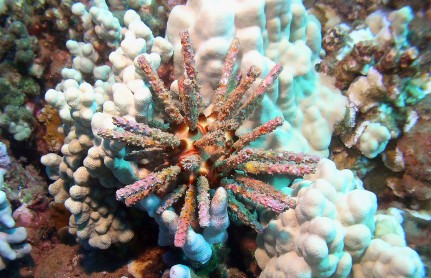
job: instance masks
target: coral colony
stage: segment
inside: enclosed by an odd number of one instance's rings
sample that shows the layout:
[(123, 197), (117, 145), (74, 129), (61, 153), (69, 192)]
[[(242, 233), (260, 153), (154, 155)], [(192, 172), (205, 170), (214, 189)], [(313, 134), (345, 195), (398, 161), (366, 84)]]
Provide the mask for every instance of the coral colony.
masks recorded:
[[(430, 152), (431, 86), (430, 62), (431, 6), (412, 0), (411, 9), (403, 1), (285, 0), (180, 0), (9, 1), (0, 0), (0, 180), (0, 277), (86, 277), (90, 276), (187, 278), (196, 277), (377, 277), (426, 277), (430, 262)], [(47, 177), (54, 182), (46, 187)], [(38, 175), (45, 168), (47, 176)]]
[(7, 261), (20, 258), (30, 253), (32, 249), (30, 244), (26, 243), (25, 240), (27, 236), (27, 230), (23, 227), (15, 227), (15, 221), (12, 217), (12, 208), (6, 197), (6, 193), (4, 191), (4, 175), (10, 168), (11, 162), (8, 156), (5, 145), (0, 142), (0, 256), (0, 270), (5, 269)]
[[(178, 228), (175, 234), (175, 246), (183, 248), (188, 229), (193, 223), (196, 209), (198, 210), (199, 226), (203, 228), (209, 226), (209, 190), (221, 185), (228, 191), (228, 207), (242, 222), (252, 227), (259, 233), (263, 231), (263, 227), (258, 221), (234, 195), (237, 194), (278, 213), (296, 206), (296, 200), (277, 191), (270, 185), (255, 178), (258, 174), (285, 174), (297, 177), (313, 173), (320, 157), (285, 151), (277, 151), (249, 148), (248, 145), (263, 135), (270, 133), (283, 123), (283, 119), (278, 117), (237, 138), (235, 132), (245, 119), (251, 115), (259, 104), (266, 90), (274, 82), (284, 67), (277, 64), (255, 89), (250, 87), (260, 73), (255, 67), (251, 67), (245, 76), (240, 78), (234, 89), (230, 90), (236, 56), (239, 50), (239, 42), (236, 38), (232, 43), (226, 56), (222, 74), (212, 105), (212, 111), (204, 113), (205, 105), (202, 100), (197, 71), (194, 65), (194, 54), (190, 43), (188, 31), (180, 33), (181, 38), (184, 76), (179, 79), (179, 96), (182, 105), (176, 106), (173, 95), (165, 88), (162, 81), (143, 55), (137, 57), (136, 64), (144, 73), (154, 91), (154, 100), (169, 124), (168, 128), (158, 128), (155, 122), (140, 123), (120, 117), (112, 118), (116, 129), (100, 129), (98, 135), (106, 139), (122, 141), (129, 147), (128, 159), (139, 160), (150, 156), (160, 158), (160, 161), (151, 161), (154, 170), (145, 177), (117, 191), (115, 196), (129, 207), (154, 193), (163, 198), (156, 212), (160, 215), (185, 195)], [(240, 101), (248, 90), (252, 91), (251, 95), (245, 102)]]

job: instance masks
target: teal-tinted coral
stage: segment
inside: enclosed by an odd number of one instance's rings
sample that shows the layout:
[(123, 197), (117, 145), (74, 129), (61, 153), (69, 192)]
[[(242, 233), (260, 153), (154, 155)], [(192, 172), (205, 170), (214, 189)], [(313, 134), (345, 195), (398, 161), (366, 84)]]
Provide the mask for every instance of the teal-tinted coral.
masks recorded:
[(25, 107), (25, 103), (40, 94), (41, 88), (35, 78), (31, 74), (33, 73), (31, 69), (38, 51), (38, 42), (36, 37), (29, 35), (25, 25), (19, 21), (14, 21), (5, 28), (0, 31), (1, 38), (0, 43), (0, 90), (2, 94), (0, 101), (0, 127), (6, 129), (16, 140), (21, 141), (30, 137), (34, 123), (32, 112)]

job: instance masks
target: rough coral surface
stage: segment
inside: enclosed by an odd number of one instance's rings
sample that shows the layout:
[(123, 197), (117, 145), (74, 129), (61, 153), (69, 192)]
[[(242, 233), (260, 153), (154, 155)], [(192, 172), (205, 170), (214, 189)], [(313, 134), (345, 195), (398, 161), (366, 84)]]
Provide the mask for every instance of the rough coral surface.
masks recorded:
[[(175, 77), (179, 77), (183, 72), (180, 51), (181, 43), (177, 33), (188, 28), (196, 57), (196, 67), (200, 74), (201, 90), (204, 102), (210, 102), (214, 96), (213, 92), (217, 89), (223, 66), (223, 58), (226, 54), (232, 40), (237, 37), (241, 45), (236, 65), (244, 77), (252, 64), (265, 75), (270, 71), (274, 64), (279, 63), (285, 68), (280, 75), (278, 81), (269, 89), (263, 100), (263, 105), (257, 108), (257, 112), (239, 129), (238, 133), (244, 133), (278, 116), (283, 117), (285, 121), (282, 126), (269, 135), (261, 138), (256, 145), (310, 153), (326, 156), (334, 125), (343, 118), (347, 102), (337, 89), (328, 85), (328, 80), (317, 75), (313, 66), (319, 56), (321, 39), (319, 22), (313, 16), (308, 14), (301, 1), (266, 1), (262, 0), (244, 1), (222, 1), (207, 0), (203, 1), (189, 1), (184, 5), (176, 5), (170, 15), (167, 26), (166, 37), (174, 48)], [(326, 101), (334, 105), (325, 105)]]
[(22, 227), (15, 227), (15, 222), (12, 216), (12, 210), (4, 192), (2, 190), (4, 186), (3, 181), (3, 177), (9, 167), (10, 162), (7, 155), (6, 146), (2, 143), (0, 143), (0, 270), (4, 269), (8, 260), (14, 260), (22, 257), (31, 252), (31, 245), (25, 242), (27, 235), (26, 229)]
[[(152, 96), (143, 81), (134, 77), (133, 57), (145, 51), (153, 37), (148, 28), (142, 31), (138, 26), (145, 25), (133, 10), (125, 14), (128, 26), (135, 26), (133, 31), (127, 32), (128, 43), (121, 46), (125, 49), (138, 41), (142, 47), (137, 52), (129, 53), (120, 47), (121, 55), (112, 58), (113, 68), (103, 64), (98, 64), (100, 55), (98, 48), (89, 43), (83, 43), (75, 41), (68, 41), (67, 46), (74, 58), (72, 68), (66, 68), (62, 70), (63, 81), (46, 93), (45, 98), (49, 104), (58, 110), (62, 123), (59, 131), (65, 134), (65, 143), (61, 148), (61, 156), (53, 153), (43, 156), (41, 160), (47, 167), (48, 176), (55, 181), (48, 189), (57, 203), (64, 203), (72, 215), (70, 219), (70, 232), (75, 235), (83, 244), (105, 249), (113, 244), (128, 241), (134, 236), (126, 217), (126, 213), (115, 199), (115, 187), (119, 184), (132, 182), (135, 176), (132, 166), (117, 155), (123, 146), (101, 146), (96, 127), (92, 131), (92, 126), (110, 126), (105, 116), (114, 114), (125, 115), (130, 112), (134, 116), (144, 114), (149, 104), (147, 100)], [(129, 78), (124, 82), (125, 77), (122, 73), (128, 65)], [(113, 70), (123, 78), (118, 77), (119, 83), (114, 80)], [(84, 80), (95, 80), (94, 86)], [(125, 86), (129, 81), (130, 87)]]
[[(331, 157), (339, 167), (352, 169), (364, 182), (364, 186), (374, 191), (382, 200), (402, 202), (404, 206), (411, 208), (429, 208), (423, 201), (430, 198), (425, 179), (417, 178), (410, 174), (415, 169), (421, 172), (422, 156), (426, 162), (430, 152), (423, 148), (428, 145), (421, 144), (423, 151), (410, 155), (416, 144), (410, 144), (414, 133), (421, 142), (427, 136), (427, 126), (421, 118), (428, 113), (420, 108), (429, 94), (431, 81), (429, 73), (428, 58), (429, 49), (423, 41), (428, 35), (427, 29), (417, 30), (417, 22), (426, 22), (426, 14), (413, 13), (413, 8), (408, 6), (391, 11), (383, 9), (369, 14), (357, 28), (342, 23), (329, 29), (323, 37), (322, 46), (327, 52), (319, 66), (320, 70), (334, 76), (336, 84), (349, 99), (349, 108), (344, 120), (336, 127), (337, 138), (333, 141)], [(410, 142), (408, 147), (404, 142)], [(424, 131), (422, 135), (419, 129)]]
[(319, 163), (315, 174), (306, 176), (304, 180), (297, 181), (293, 186), (295, 194), (298, 199), (298, 204), (295, 209), (284, 212), (276, 219), (270, 221), (263, 234), (258, 236), (258, 248), (255, 255), (259, 265), (263, 270), (261, 277), (333, 277), (348, 277), (351, 272), (354, 277), (424, 277), (424, 267), (417, 253), (406, 245), (403, 231), (398, 221), (390, 216), (376, 215), (377, 204), (376, 197), (373, 193), (362, 189), (350, 170), (337, 170), (334, 163), (323, 158)]
[(431, 127), (430, 123), (431, 115), (430, 107), (431, 99), (431, 95), (427, 95), (423, 101), (417, 105), (417, 107), (419, 118), (415, 126), (398, 141), (398, 146), (405, 162), (406, 171), (403, 176), (403, 180), (401, 188), (398, 189), (394, 188), (394, 190), (398, 196), (412, 195), (419, 200), (429, 200), (431, 197), (431, 174), (429, 170), (431, 163)]
[[(409, 41), (409, 25), (414, 16), (410, 7), (405, 7), (390, 13), (379, 11), (374, 12), (365, 19), (363, 28), (354, 29), (345, 24), (339, 24), (327, 32), (323, 39), (323, 46), (327, 53), (320, 65), (320, 70), (334, 76), (336, 80), (335, 84), (349, 99), (349, 109), (344, 121), (339, 127), (338, 131), (341, 139), (347, 148), (355, 147), (364, 155), (369, 158), (373, 158), (381, 153), (385, 154), (386, 145), (389, 140), (397, 140), (404, 132), (408, 132), (418, 117), (413, 106), (428, 94), (430, 80), (426, 70), (421, 70), (424, 60), (419, 58), (419, 52), (414, 43)], [(379, 130), (376, 125), (380, 125)]]

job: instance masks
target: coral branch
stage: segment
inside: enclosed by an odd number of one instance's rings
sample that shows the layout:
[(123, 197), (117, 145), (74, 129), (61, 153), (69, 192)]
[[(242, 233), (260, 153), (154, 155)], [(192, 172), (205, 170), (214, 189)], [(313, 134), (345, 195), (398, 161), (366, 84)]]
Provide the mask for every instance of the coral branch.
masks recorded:
[(227, 232), (226, 230), (229, 225), (229, 218), (227, 209), (228, 205), (227, 191), (222, 187), (218, 187), (215, 191), (211, 201), (210, 210), (210, 222), (208, 226), (203, 231), (203, 238), (211, 244), (220, 243), (224, 243), (227, 239)]

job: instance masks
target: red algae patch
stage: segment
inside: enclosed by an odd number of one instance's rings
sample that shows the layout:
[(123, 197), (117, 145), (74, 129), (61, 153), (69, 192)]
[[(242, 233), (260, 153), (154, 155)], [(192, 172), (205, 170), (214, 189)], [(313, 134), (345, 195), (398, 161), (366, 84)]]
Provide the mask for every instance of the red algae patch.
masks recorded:
[(163, 261), (162, 257), (165, 252), (164, 248), (158, 247), (153, 247), (144, 251), (140, 256), (140, 257), (132, 261), (128, 265), (128, 269), (129, 273), (133, 275), (133, 277), (138, 278), (157, 278), (161, 276), (166, 267)]

